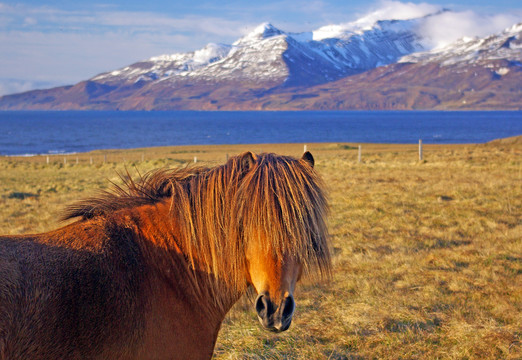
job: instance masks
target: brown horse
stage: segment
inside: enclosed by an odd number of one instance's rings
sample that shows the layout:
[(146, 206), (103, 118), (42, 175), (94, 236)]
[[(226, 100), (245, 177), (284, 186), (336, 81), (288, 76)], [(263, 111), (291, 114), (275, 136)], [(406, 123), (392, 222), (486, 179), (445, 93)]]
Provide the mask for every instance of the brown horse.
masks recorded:
[(313, 168), (313, 156), (306, 152), (301, 160), (272, 154), (253, 155), (249, 152), (230, 159), (225, 165), (209, 168), (190, 168), (156, 171), (143, 176), (139, 181), (125, 180), (125, 185), (69, 207), (64, 219), (78, 219), (70, 225), (44, 234), (0, 237), (0, 359), (210, 359), (221, 323), (231, 307), (252, 284), (257, 293), (255, 307), (261, 324), (271, 331), (283, 331), (289, 328), (295, 306), (293, 296), (294, 288), (302, 273), (318, 272), (327, 275), (330, 271), (330, 258), (327, 241), (326, 215), (327, 205), (322, 182)]

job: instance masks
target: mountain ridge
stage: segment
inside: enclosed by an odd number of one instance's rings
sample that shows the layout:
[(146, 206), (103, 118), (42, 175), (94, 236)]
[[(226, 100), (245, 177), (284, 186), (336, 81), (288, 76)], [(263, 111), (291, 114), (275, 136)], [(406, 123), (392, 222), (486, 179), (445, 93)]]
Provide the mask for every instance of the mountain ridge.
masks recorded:
[(295, 34), (285, 32), (266, 22), (232, 44), (209, 44), (201, 49), (187, 53), (156, 56), (116, 70), (105, 72), (74, 85), (43, 90), (37, 90), (0, 97), (0, 110), (38, 109), (75, 110), (90, 109), (109, 110), (253, 110), (374, 109), (503, 109), (520, 110), (522, 106), (522, 23), (516, 24), (502, 32), (483, 38), (463, 38), (443, 48), (431, 48), (425, 44), (430, 41), (419, 30), (425, 20), (437, 13), (419, 18), (406, 20), (379, 20), (371, 26), (353, 23), (343, 26), (323, 27), (313, 32)]

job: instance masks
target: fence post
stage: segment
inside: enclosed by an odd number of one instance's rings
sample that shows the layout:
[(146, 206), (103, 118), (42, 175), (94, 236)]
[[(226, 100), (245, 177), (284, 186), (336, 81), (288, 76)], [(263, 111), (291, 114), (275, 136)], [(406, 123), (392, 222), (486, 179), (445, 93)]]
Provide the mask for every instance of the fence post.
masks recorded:
[(198, 157), (194, 156), (194, 163), (197, 163), (197, 158)]
[(79, 162), (79, 158), (77, 156), (76, 158), (76, 164), (80, 163)]
[(94, 158), (90, 157), (90, 162), (91, 166), (93, 163), (93, 159)]
[(358, 145), (358, 163), (361, 163), (361, 157), (362, 149), (361, 145)]
[(419, 161), (422, 161), (423, 160), (423, 156), (422, 141), (423, 140), (419, 139)]
[(64, 159), (64, 165), (67, 164), (67, 160), (65, 156)]
[(304, 153), (308, 152), (307, 151), (307, 146), (305, 143), (304, 148), (303, 154)]
[(46, 158), (46, 163), (49, 164), (50, 160), (48, 155)]

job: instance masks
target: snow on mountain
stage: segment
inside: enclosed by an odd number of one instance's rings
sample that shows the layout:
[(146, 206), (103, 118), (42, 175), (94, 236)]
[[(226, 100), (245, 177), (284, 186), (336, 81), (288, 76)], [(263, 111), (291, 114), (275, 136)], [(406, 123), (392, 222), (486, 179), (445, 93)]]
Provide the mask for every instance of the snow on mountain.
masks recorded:
[[(122, 69), (98, 75), (90, 80), (107, 85), (122, 84), (129, 86), (142, 86), (147, 83), (154, 82), (204, 81), (208, 82), (231, 81), (247, 81), (256, 84), (279, 84), (285, 86), (307, 86), (334, 81), (347, 76), (364, 72), (374, 68), (398, 62), (413, 62), (428, 58), (439, 58), (444, 62), (460, 61), (467, 57), (471, 62), (483, 55), (474, 54), (473, 49), (488, 46), (483, 42), (492, 42), (491, 47), (495, 48), (494, 40), (462, 39), (447, 48), (433, 49), (435, 45), (426, 30), (426, 26), (445, 19), (453, 13), (444, 9), (413, 18), (409, 17), (401, 20), (374, 20), (374, 15), (346, 24), (325, 26), (311, 32), (297, 33), (286, 32), (268, 23), (262, 23), (251, 32), (229, 45), (212, 43), (201, 49), (193, 52), (158, 56), (131, 65)], [(460, 58), (447, 54), (463, 54)], [(516, 26), (509, 31), (516, 32)]]
[(194, 52), (168, 55), (163, 55), (151, 58), (148, 60), (136, 63), (119, 70), (101, 74), (93, 78), (92, 81), (108, 82), (126, 80), (132, 82), (136, 82), (142, 80), (157, 80), (161, 78), (172, 76), (185, 76), (198, 69), (207, 66), (220, 60), (229, 54), (232, 48), (228, 45), (210, 43), (204, 48)]
[(281, 81), (288, 85), (308, 85), (327, 82), (352, 74), (359, 73), (378, 66), (389, 64), (396, 61), (403, 56), (424, 49), (421, 43), (422, 39), (415, 31), (420, 20), (403, 20), (377, 21), (372, 27), (351, 29), (332, 26), (322, 28), (317, 31), (297, 34), (285, 32), (268, 23), (263, 23), (251, 32), (230, 45), (216, 44), (209, 44), (203, 49), (188, 53), (158, 56), (131, 65), (122, 69), (98, 75), (90, 80), (108, 84), (119, 82), (135, 83), (141, 81), (177, 81), (181, 79), (203, 79), (209, 81), (247, 79), (255, 81)]
[(234, 43), (235, 46), (247, 46), (266, 39), (286, 34), (272, 25), (272, 24), (265, 22), (256, 27), (252, 32), (241, 38)]
[(376, 20), (370, 23), (368, 18), (363, 18), (356, 21), (345, 24), (326, 25), (314, 31), (313, 32), (313, 40), (319, 41), (331, 38), (344, 38), (346, 39), (353, 35), (362, 35), (366, 32), (370, 32), (377, 28), (388, 31), (397, 32), (417, 32), (420, 23), (422, 23), (426, 17), (432, 15), (428, 15), (417, 18), (397, 20), (398, 19), (384, 20)]
[(479, 65), (496, 60), (504, 60), (510, 62), (518, 63), (518, 66), (522, 66), (522, 22), (504, 30), (501, 34), (496, 34), (483, 38), (473, 37), (475, 38), (465, 37), (445, 47), (435, 49), (430, 51), (415, 53), (402, 57), (398, 62), (405, 63), (415, 63), (438, 62), (443, 66), (456, 65), (465, 66), (471, 64)]

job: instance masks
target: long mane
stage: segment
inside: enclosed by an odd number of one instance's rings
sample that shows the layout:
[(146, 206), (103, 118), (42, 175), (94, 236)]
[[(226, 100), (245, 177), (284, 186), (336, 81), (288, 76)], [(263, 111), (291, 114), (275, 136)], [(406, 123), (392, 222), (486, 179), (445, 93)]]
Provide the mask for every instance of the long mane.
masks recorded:
[(171, 170), (158, 170), (145, 174), (135, 181), (127, 177), (122, 186), (114, 186), (112, 190), (70, 206), (64, 215), (64, 220), (79, 217), (86, 219), (105, 216), (119, 210), (169, 200), (172, 219), (180, 230), (179, 238), (172, 239), (183, 251), (193, 268), (204, 266), (205, 271), (238, 290), (243, 290), (246, 265), (244, 250), (247, 243), (253, 241), (264, 242), (262, 247), (279, 257), (290, 253), (300, 260), (306, 273), (318, 273), (329, 276), (331, 267), (326, 220), (328, 209), (323, 183), (313, 167), (303, 160), (272, 154), (261, 154), (256, 156), (246, 153), (229, 159), (226, 164), (212, 168), (190, 167)]

